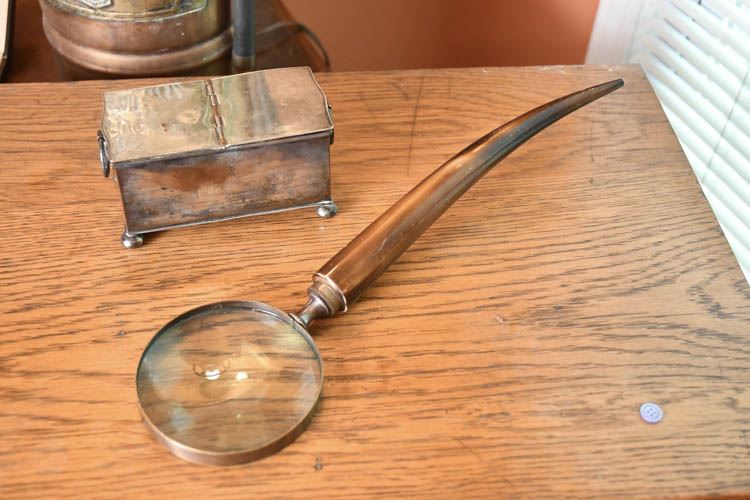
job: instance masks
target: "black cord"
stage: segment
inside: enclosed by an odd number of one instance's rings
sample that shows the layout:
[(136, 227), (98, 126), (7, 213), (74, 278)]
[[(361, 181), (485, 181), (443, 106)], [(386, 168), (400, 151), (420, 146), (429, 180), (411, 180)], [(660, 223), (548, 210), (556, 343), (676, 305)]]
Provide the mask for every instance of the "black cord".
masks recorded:
[(312, 30), (305, 25), (296, 21), (284, 20), (270, 25), (256, 33), (256, 38), (269, 34), (283, 28), (290, 28), (290, 35), (299, 32), (303, 32), (312, 40), (322, 55), (324, 64), (326, 69), (330, 70), (331, 66), (329, 57), (327, 51), (318, 37)]

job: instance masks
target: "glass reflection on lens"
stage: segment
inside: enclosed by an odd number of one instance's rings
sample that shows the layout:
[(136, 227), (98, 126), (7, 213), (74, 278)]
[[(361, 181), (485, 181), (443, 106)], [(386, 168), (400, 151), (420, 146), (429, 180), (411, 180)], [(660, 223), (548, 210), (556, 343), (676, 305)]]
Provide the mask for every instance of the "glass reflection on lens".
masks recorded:
[(162, 433), (184, 445), (207, 451), (224, 452), (259, 448), (285, 435), (309, 413), (317, 401), (322, 381), (321, 362), (311, 342), (290, 323), (269, 311), (241, 306), (230, 307), (202, 308), (177, 320), (159, 333), (148, 347), (138, 368), (137, 379), (138, 395), (144, 414)]

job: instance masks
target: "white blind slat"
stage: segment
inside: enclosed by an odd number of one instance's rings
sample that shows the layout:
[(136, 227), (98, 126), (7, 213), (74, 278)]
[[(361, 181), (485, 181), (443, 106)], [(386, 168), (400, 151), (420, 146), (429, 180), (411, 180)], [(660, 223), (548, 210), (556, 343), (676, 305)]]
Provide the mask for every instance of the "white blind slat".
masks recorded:
[(747, 70), (747, 60), (733, 50), (728, 50), (723, 43), (698, 22), (693, 19), (677, 6), (668, 1), (662, 1), (659, 11), (664, 18), (673, 25), (690, 40), (710, 57), (715, 59), (735, 76), (738, 85), (741, 83)]
[(686, 153), (689, 151), (693, 158), (689, 158), (691, 164), (696, 172), (697, 177), (700, 179), (707, 168), (713, 156), (713, 149), (707, 144), (676, 114), (669, 107), (663, 107), (668, 119), (683, 147)]
[(715, 149), (715, 157), (719, 157), (732, 166), (738, 173), (744, 177), (746, 182), (750, 182), (750, 141), (747, 136), (735, 125), (730, 122), (726, 126), (722, 138), (717, 145)]
[(704, 101), (703, 105), (717, 108), (713, 112), (717, 118), (716, 122), (720, 127), (725, 120), (726, 115), (730, 112), (734, 104), (733, 97), (737, 92), (731, 96), (706, 77), (706, 75), (697, 70), (693, 65), (661, 38), (662, 32), (659, 37), (650, 37), (646, 40), (645, 44), (651, 51), (655, 55), (689, 87), (691, 94), (695, 94), (695, 98)]
[(739, 26), (744, 34), (750, 34), (750, 11), (745, 4), (737, 4), (736, 2), (724, 0), (703, 0), (703, 3), (718, 13), (725, 19)]
[[(725, 114), (730, 112), (734, 103), (734, 98), (740, 90), (742, 83), (720, 64), (716, 64), (707, 54), (699, 49), (688, 39), (669, 23), (662, 21), (662, 25), (656, 36), (664, 42), (660, 46), (660, 56), (668, 57), (670, 66), (686, 81), (714, 103)], [(723, 82), (722, 86), (717, 82)]]
[(675, 5), (702, 26), (713, 36), (718, 39), (728, 48), (730, 47), (746, 61), (750, 60), (750, 37), (740, 30), (729, 30), (726, 22), (707, 9), (705, 5), (700, 4), (692, 0), (670, 0)]
[[(733, 239), (736, 243), (732, 248), (740, 264), (746, 268), (750, 268), (750, 258), (747, 250), (750, 246), (747, 236), (750, 232), (748, 228), (738, 216), (732, 211), (727, 208), (724, 197), (716, 196), (712, 190), (704, 190), (707, 199), (720, 222), (723, 231), (732, 235)], [(740, 256), (743, 260), (739, 260)]]
[(651, 78), (651, 83), (660, 101), (667, 107), (679, 116), (712, 150), (717, 146), (721, 137), (719, 130), (706, 121), (704, 117), (691, 106), (684, 101), (669, 85), (674, 78), (669, 74), (668, 69), (657, 59), (644, 61), (643, 64)]
[(720, 224), (721, 228), (731, 247), (737, 256), (740, 267), (745, 277), (746, 281), (750, 282), (750, 252), (735, 238), (733, 234), (726, 229), (722, 224)]
[[(728, 195), (731, 194), (744, 203), (745, 206), (737, 205), (736, 215), (741, 218), (750, 212), (750, 190), (744, 189), (747, 182), (733, 167), (718, 156), (714, 156), (713, 160), (709, 165), (709, 171), (715, 173), (722, 181), (724, 185), (720, 187), (720, 193)], [(705, 174), (701, 181), (705, 181), (706, 177)]]

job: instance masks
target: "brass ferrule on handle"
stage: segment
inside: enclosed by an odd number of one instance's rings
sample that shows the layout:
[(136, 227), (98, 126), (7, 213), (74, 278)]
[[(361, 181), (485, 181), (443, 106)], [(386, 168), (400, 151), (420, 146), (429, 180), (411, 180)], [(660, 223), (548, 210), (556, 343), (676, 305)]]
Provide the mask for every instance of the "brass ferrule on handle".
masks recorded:
[(538, 107), (506, 123), (474, 142), (438, 168), (365, 229), (318, 271), (308, 292), (310, 299), (306, 305), (295, 317), (307, 327), (315, 319), (345, 311), (387, 268), (459, 198), (476, 182), (500, 161), (537, 133), (575, 110), (623, 86), (623, 81), (618, 79), (570, 94)]

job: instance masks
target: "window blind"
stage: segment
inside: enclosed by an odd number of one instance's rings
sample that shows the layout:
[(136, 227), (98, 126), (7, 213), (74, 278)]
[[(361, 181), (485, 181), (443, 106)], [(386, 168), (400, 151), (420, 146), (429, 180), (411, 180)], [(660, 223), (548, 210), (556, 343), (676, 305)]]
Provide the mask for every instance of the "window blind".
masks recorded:
[(748, 78), (750, 70), (750, 6), (748, 0), (652, 0), (644, 2), (627, 55), (628, 61), (642, 64), (712, 208), (738, 260), (746, 278), (750, 282), (750, 88)]

